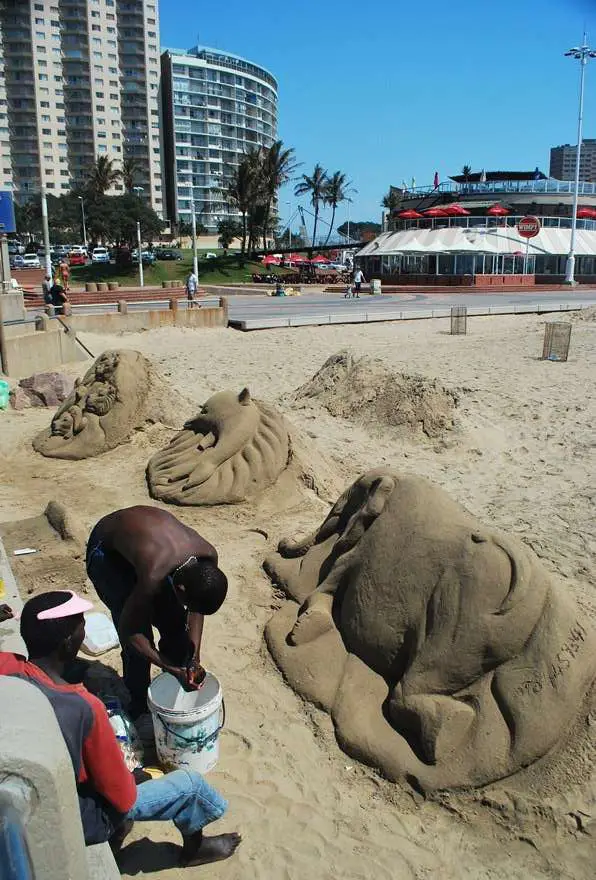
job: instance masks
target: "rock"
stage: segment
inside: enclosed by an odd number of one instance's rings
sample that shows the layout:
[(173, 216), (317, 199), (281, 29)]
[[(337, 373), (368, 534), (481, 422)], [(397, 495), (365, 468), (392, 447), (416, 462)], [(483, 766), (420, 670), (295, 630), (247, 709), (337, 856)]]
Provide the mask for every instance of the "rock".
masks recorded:
[(12, 408), (19, 411), (28, 408), (32, 405), (30, 396), (24, 389), (18, 386), (10, 391), (10, 403)]
[(74, 380), (65, 374), (54, 372), (37, 373), (20, 381), (18, 385), (29, 399), (29, 406), (43, 406), (52, 407), (57, 406), (65, 400), (72, 392), (74, 385)]

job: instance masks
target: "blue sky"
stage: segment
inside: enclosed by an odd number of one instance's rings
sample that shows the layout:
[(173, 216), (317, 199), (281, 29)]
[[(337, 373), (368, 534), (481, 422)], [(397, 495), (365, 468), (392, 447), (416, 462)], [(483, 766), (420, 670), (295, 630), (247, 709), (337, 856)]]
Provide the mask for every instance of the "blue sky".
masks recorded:
[[(469, 164), (475, 169), (533, 169), (537, 164), (548, 174), (549, 146), (575, 141), (579, 66), (562, 53), (580, 42), (584, 26), (596, 47), (596, 0), (500, 0), (486, 3), (469, 0), (374, 0), (302, 0), (292, 3), (232, 0), (217, 4), (195, 0), (161, 0), (161, 45), (188, 48), (198, 42), (242, 55), (270, 69), (278, 79), (280, 93), (279, 134), (309, 173), (317, 160), (331, 172), (339, 169), (347, 173), (357, 190), (351, 210), (352, 219), (380, 219), (380, 200), (390, 185), (415, 177), (418, 185), (431, 183), (436, 169), (442, 180)], [(596, 58), (588, 71), (584, 137), (596, 137)], [(286, 199), (294, 200), (291, 190), (281, 195), (281, 216), (287, 215)]]

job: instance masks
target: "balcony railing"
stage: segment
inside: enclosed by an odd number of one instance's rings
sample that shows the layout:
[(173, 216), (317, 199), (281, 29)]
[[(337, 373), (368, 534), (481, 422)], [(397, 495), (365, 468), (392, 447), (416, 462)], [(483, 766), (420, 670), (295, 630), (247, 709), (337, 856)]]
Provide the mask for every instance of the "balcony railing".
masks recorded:
[[(518, 181), (495, 181), (464, 183), (457, 183), (453, 181), (447, 181), (440, 184), (437, 188), (430, 186), (414, 187), (405, 191), (411, 196), (420, 196), (444, 193), (453, 193), (457, 195), (479, 194), (498, 195), (505, 193), (520, 193), (573, 194), (575, 190), (575, 185), (573, 181), (560, 181), (553, 179), (544, 180)], [(586, 182), (579, 182), (579, 195), (596, 195), (596, 183)]]
[[(502, 217), (482, 216), (459, 216), (435, 218), (427, 217), (416, 220), (402, 220), (398, 218), (390, 222), (394, 232), (410, 229), (428, 230), (433, 229), (465, 228), (479, 234), (507, 228), (513, 229), (525, 215), (511, 215)], [(543, 228), (571, 229), (572, 217), (538, 216)], [(596, 231), (596, 220), (584, 219), (577, 219), (577, 229)]]

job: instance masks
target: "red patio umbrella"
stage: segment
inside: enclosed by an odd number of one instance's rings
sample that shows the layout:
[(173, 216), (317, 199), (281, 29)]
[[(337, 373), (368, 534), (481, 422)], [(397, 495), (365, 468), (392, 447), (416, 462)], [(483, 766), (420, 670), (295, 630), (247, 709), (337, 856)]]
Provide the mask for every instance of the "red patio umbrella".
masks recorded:
[(470, 212), (461, 205), (459, 204), (452, 204), (445, 207), (445, 212), (450, 216), (469, 216)]
[(299, 263), (303, 263), (308, 262), (307, 258), (304, 255), (296, 253), (291, 253), (287, 259), (290, 262)]
[(319, 255), (315, 257), (310, 261), (312, 264), (326, 264), (330, 261), (327, 258), (321, 255)]
[(268, 255), (264, 257), (262, 262), (265, 266), (274, 265), (279, 265), (279, 259), (272, 255)]
[(596, 211), (594, 208), (583, 206), (578, 208), (576, 215), (578, 219), (592, 219), (596, 218)]
[(487, 214), (491, 216), (506, 216), (511, 212), (506, 208), (502, 205), (497, 203), (488, 208)]
[(449, 216), (446, 210), (436, 207), (426, 209), (423, 213), (425, 217), (435, 218), (436, 217), (447, 217)]
[(398, 218), (403, 219), (421, 219), (423, 215), (420, 213), (412, 209), (407, 209), (398, 213)]

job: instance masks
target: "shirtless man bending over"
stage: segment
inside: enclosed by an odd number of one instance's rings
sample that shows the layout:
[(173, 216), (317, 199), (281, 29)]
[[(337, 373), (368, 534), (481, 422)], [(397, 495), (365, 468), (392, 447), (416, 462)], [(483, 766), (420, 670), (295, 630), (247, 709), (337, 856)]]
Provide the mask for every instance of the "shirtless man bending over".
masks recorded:
[[(215, 613), (224, 601), (227, 591), (227, 577), (218, 567), (218, 556), (214, 547), (168, 512), (157, 507), (136, 506), (116, 511), (101, 519), (92, 530), (87, 546), (86, 566), (88, 575), (101, 599), (110, 609), (122, 646), (124, 680), (131, 696), (130, 715), (134, 719), (147, 711), (147, 693), (150, 682), (150, 665), (153, 664), (177, 677), (186, 688), (197, 687), (206, 675), (199, 662), (204, 616)], [(159, 630), (160, 640), (156, 650), (151, 627)]]

